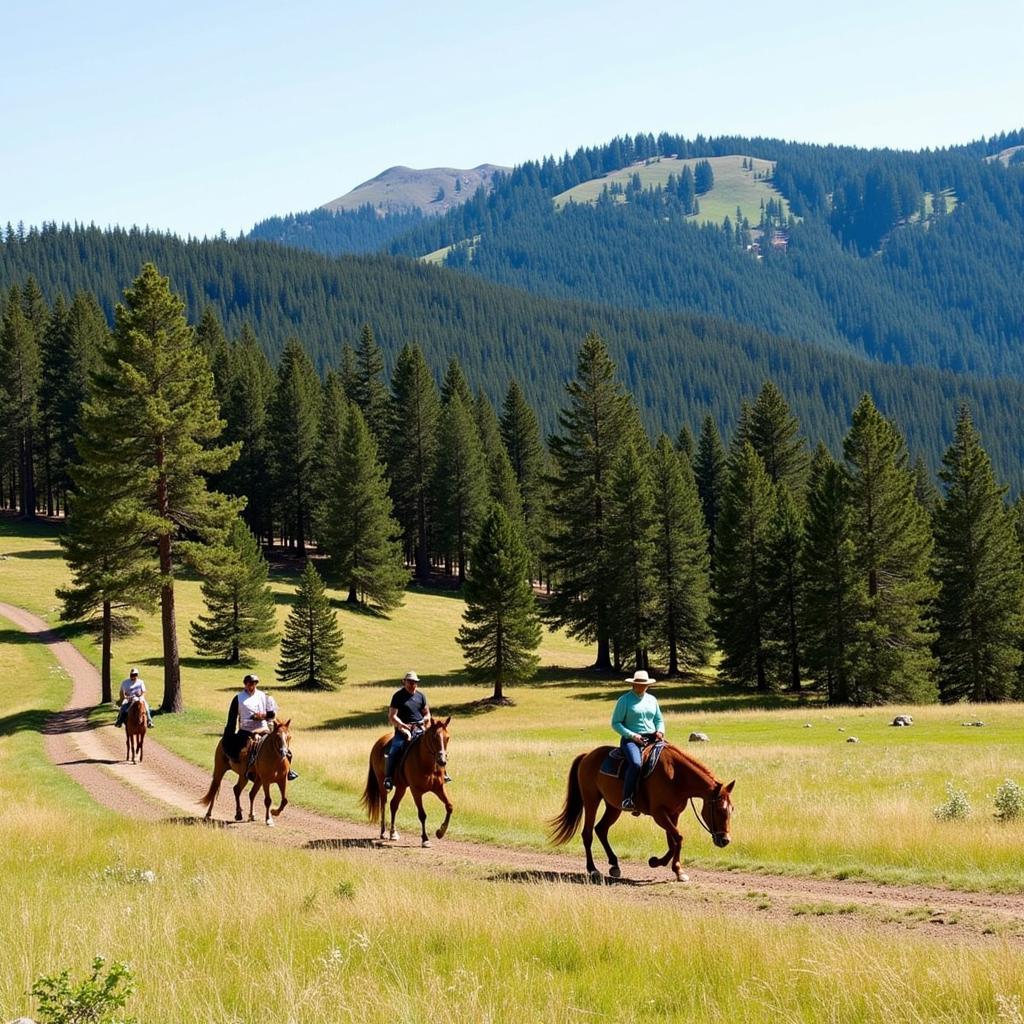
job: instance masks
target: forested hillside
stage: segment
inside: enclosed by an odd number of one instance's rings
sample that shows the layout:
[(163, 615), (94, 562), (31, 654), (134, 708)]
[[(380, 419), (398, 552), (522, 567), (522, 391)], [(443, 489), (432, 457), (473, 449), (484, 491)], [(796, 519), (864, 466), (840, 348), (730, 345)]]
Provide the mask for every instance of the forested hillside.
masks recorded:
[(411, 340), (419, 344), (436, 375), (453, 355), (459, 359), (473, 387), (483, 387), (495, 402), (515, 376), (546, 428), (551, 430), (581, 339), (592, 329), (604, 336), (649, 430), (675, 433), (684, 422), (695, 429), (708, 412), (728, 431), (743, 399), (753, 396), (769, 376), (785, 391), (809, 435), (836, 447), (860, 394), (870, 392), (883, 410), (901, 423), (912, 451), (923, 451), (932, 464), (951, 436), (958, 401), (968, 400), (1000, 471), (1017, 486), (1023, 480), (1024, 442), (1017, 428), (1019, 409), (1024, 407), (1024, 384), (917, 368), (888, 367), (708, 317), (614, 309), (594, 304), (544, 299), (417, 263), (382, 256), (330, 259), (266, 244), (217, 240), (184, 242), (172, 236), (137, 231), (52, 227), (9, 236), (0, 248), (0, 288), (36, 278), (48, 302), (82, 291), (95, 295), (109, 318), (126, 285), (146, 260), (153, 260), (185, 300), (193, 323), (209, 304), (233, 337), (249, 322), (272, 361), (278, 357), (288, 336), (299, 338), (320, 370), (340, 365), (343, 345), (357, 343), (362, 323), (373, 324), (389, 371), (401, 346)]
[[(569, 296), (640, 308), (699, 311), (810, 341), (842, 347), (880, 362), (924, 365), (996, 375), (1024, 376), (1024, 346), (1020, 345), (1024, 292), (1019, 286), (1024, 262), (1024, 165), (984, 159), (1023, 141), (1024, 133), (1015, 132), (968, 145), (919, 153), (809, 145), (736, 137), (688, 140), (672, 135), (625, 137), (557, 159), (526, 163), (498, 181), (490, 197), (482, 194), (450, 214), (403, 229), (396, 222), (382, 222), (381, 232), (395, 231), (390, 251), (416, 257), (452, 245), (448, 264), (469, 273), (555, 297)], [(773, 162), (770, 183), (788, 202), (792, 217), (766, 207), (761, 218), (701, 227), (695, 220), (692, 183), (629, 189), (592, 204), (569, 203), (556, 210), (555, 197), (594, 178), (662, 157), (711, 158), (728, 155)], [(356, 222), (326, 224), (319, 215), (298, 215), (287, 242), (327, 251), (354, 249)], [(323, 244), (329, 230), (336, 245)]]

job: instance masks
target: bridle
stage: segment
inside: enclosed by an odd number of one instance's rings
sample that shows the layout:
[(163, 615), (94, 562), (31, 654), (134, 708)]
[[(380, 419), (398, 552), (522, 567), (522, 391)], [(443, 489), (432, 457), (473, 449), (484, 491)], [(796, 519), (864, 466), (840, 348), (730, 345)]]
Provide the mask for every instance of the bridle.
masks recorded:
[[(442, 735), (444, 728), (439, 724), (436, 729), (432, 728), (427, 729), (423, 735), (422, 741), (428, 751), (434, 754), (434, 760), (436, 765), (443, 767), (447, 764), (447, 757), (444, 742)], [(437, 738), (436, 747), (431, 739), (436, 736)]]
[(691, 808), (698, 823), (713, 839), (717, 835), (725, 835), (724, 830), (717, 829), (717, 813), (723, 813), (718, 811), (717, 802), (722, 796), (723, 790), (722, 785), (719, 781), (713, 791), (714, 798), (711, 809), (711, 825), (710, 829), (701, 816), (697, 811), (692, 798), (690, 801)]

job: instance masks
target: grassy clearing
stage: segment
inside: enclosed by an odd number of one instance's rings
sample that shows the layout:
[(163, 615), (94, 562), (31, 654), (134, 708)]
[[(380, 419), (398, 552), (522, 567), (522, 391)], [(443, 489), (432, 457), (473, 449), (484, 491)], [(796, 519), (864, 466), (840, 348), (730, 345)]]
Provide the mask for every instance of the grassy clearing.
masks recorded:
[[(712, 742), (695, 750), (723, 780), (737, 778), (734, 844), (717, 851), (688, 817), (684, 824), (687, 858), (703, 865), (951, 885), (958, 888), (1021, 891), (1020, 850), (1024, 844), (1024, 822), (999, 823), (992, 818), (994, 791), (1008, 777), (1024, 783), (1020, 705), (863, 709), (832, 709), (777, 700), (772, 711), (757, 707), (757, 697), (721, 691), (711, 673), (680, 683), (665, 683), (657, 690), (674, 739), (683, 743), (691, 730), (707, 732)], [(371, 741), (386, 731), (384, 707), (406, 668), (418, 670), (435, 711), (452, 715), (453, 837), (538, 848), (546, 847), (544, 822), (561, 807), (569, 765), (576, 753), (613, 739), (607, 721), (622, 682), (590, 677), (583, 671), (593, 652), (560, 634), (545, 634), (539, 681), (509, 690), (517, 707), (483, 712), (474, 703), (489, 691), (466, 680), (455, 638), (462, 600), (445, 593), (409, 592), (406, 604), (389, 619), (351, 611), (339, 603), (339, 619), (345, 631), (349, 681), (337, 692), (314, 694), (272, 687), (274, 657), (263, 657), (256, 667), (297, 729), (294, 747), (302, 778), (294, 794), (304, 805), (357, 819)], [(187, 714), (157, 717), (157, 739), (197, 763), (208, 766), (229, 700), (243, 673), (194, 657), (185, 623), (202, 608), (197, 582), (184, 580), (177, 592)], [(19, 529), (0, 523), (0, 598), (53, 615), (53, 590), (66, 573), (51, 532)], [(152, 617), (139, 635), (117, 644), (118, 673), (138, 663), (157, 701), (162, 690), (158, 618)], [(649, 820), (631, 818), (617, 824), (613, 836), (620, 857), (633, 861), (661, 851), (662, 839)], [(966, 822), (937, 823), (931, 810), (944, 799), (947, 779), (965, 791), (974, 811)], [(294, 578), (278, 574), (274, 581), (283, 622)], [(913, 711), (915, 726), (899, 730), (888, 725), (895, 711)], [(97, 652), (87, 636), (75, 639), (95, 662)], [(400, 825), (415, 821), (411, 804), (400, 813)], [(986, 725), (969, 729), (960, 723), (979, 719)], [(427, 802), (432, 823), (440, 810)]]
[[(787, 215), (789, 211), (788, 201), (763, 178), (755, 178), (755, 174), (771, 173), (775, 162), (750, 157), (754, 170), (742, 168), (743, 155), (708, 158), (714, 173), (714, 187), (706, 194), (699, 197), (700, 211), (693, 219), (699, 223), (721, 224), (726, 216), (734, 223), (738, 206), (754, 227), (761, 221), (761, 203), (773, 199), (781, 202)], [(644, 164), (638, 164), (580, 184), (554, 197), (557, 208), (570, 201), (581, 203), (595, 203), (604, 187), (616, 182), (625, 186), (634, 173), (639, 174), (643, 187), (664, 186), (671, 173), (678, 178), (685, 166), (690, 165), (691, 171), (698, 160), (666, 157)]]

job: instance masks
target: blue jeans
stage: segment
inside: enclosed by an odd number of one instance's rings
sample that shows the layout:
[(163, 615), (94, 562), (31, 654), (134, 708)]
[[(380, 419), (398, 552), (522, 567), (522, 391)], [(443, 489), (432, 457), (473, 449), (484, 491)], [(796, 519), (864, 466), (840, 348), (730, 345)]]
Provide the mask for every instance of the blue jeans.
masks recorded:
[(620, 749), (626, 761), (626, 768), (623, 789), (623, 800), (634, 797), (640, 775), (642, 760), (642, 748), (630, 740), (622, 738), (620, 742)]
[[(116, 724), (119, 727), (123, 725), (128, 711), (131, 706), (131, 702), (125, 702), (119, 706)], [(149, 702), (143, 701), (146, 713), (148, 726), (153, 727), (152, 715), (148, 703)]]
[[(385, 754), (385, 779), (393, 779), (394, 768), (400, 763), (403, 753), (411, 741), (405, 734), (396, 729), (393, 737)], [(411, 728), (413, 737), (423, 731), (418, 725)]]

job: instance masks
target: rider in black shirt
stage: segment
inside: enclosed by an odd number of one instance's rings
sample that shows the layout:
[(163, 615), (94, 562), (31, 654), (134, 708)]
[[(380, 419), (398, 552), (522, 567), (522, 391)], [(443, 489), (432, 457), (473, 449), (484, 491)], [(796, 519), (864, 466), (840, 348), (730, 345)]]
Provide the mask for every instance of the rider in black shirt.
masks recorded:
[(385, 756), (386, 773), (384, 783), (384, 790), (389, 791), (393, 788), (392, 775), (395, 767), (399, 764), (404, 750), (413, 737), (428, 728), (431, 720), (430, 712), (425, 695), (418, 689), (419, 677), (413, 670), (405, 674), (402, 687), (394, 693), (390, 702), (388, 719), (395, 731)]

